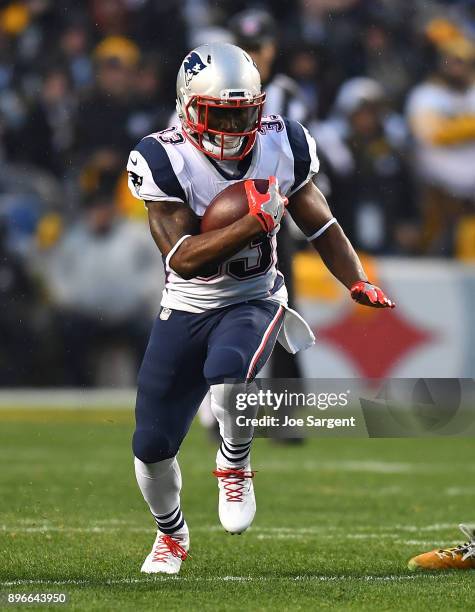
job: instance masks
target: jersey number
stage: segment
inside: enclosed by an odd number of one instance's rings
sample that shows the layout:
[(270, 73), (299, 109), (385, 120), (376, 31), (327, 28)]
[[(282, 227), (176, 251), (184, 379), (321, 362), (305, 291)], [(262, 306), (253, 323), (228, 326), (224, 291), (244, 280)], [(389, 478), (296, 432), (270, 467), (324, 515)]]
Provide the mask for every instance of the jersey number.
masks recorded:
[(261, 126), (259, 129), (259, 132), (264, 135), (268, 132), (271, 131), (281, 132), (284, 128), (284, 122), (276, 115), (269, 115), (266, 119), (262, 121)]
[(249, 247), (256, 250), (257, 260), (256, 264), (250, 264), (249, 257), (244, 257), (236, 259), (216, 265), (206, 276), (198, 276), (197, 278), (201, 280), (208, 281), (219, 277), (225, 274), (239, 281), (259, 276), (266, 273), (272, 265), (272, 246), (270, 241), (266, 236), (252, 241)]
[(158, 138), (162, 143), (167, 144), (180, 144), (185, 142), (184, 136), (179, 132), (175, 126), (169, 128), (162, 131), (158, 132)]

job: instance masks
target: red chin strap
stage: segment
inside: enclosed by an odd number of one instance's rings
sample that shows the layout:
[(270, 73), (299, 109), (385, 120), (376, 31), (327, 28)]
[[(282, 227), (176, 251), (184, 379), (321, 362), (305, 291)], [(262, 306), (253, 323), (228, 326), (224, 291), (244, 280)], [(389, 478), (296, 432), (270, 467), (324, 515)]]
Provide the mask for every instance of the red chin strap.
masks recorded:
[[(187, 129), (183, 130), (184, 135), (195, 147), (208, 156), (220, 160), (241, 160), (248, 154), (254, 145), (257, 132), (260, 128), (266, 94), (262, 93), (254, 98), (252, 102), (242, 98), (235, 98), (225, 99), (208, 96), (192, 96), (185, 108), (185, 122)], [(239, 132), (227, 132), (209, 128), (208, 124), (209, 108), (258, 109), (257, 118), (254, 127), (250, 130)], [(239, 154), (231, 155), (226, 155), (225, 142), (225, 137), (246, 138), (246, 141)], [(220, 153), (214, 153), (206, 149), (203, 144), (205, 135), (212, 135), (221, 137)], [(189, 111), (192, 106), (196, 106), (197, 123), (192, 118)], [(204, 115), (204, 122), (199, 122), (199, 116)]]

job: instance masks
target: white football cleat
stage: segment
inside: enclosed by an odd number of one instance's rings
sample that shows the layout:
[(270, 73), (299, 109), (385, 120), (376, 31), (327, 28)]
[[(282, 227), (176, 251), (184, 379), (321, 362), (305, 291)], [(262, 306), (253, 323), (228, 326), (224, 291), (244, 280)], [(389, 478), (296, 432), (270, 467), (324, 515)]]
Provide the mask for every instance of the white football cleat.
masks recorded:
[(188, 557), (189, 541), (189, 534), (187, 529), (185, 533), (167, 535), (158, 531), (152, 550), (143, 563), (141, 570), (142, 573), (156, 573), (177, 574), (180, 569), (182, 561)]
[(249, 465), (243, 468), (222, 468), (218, 467), (213, 473), (218, 479), (219, 495), (219, 515), (220, 521), (225, 530), (232, 534), (239, 534), (246, 530), (252, 523), (256, 510), (256, 504), (252, 479), (253, 479), (255, 472), (251, 471)]

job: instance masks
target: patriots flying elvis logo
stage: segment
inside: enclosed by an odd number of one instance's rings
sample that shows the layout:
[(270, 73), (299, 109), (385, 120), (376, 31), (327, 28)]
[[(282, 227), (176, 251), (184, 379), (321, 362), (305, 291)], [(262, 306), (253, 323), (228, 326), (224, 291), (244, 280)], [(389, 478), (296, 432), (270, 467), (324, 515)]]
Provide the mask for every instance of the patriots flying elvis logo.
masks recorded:
[(185, 84), (188, 88), (188, 86), (194, 76), (198, 74), (207, 67), (199, 56), (196, 52), (192, 52), (185, 58), (184, 63)]

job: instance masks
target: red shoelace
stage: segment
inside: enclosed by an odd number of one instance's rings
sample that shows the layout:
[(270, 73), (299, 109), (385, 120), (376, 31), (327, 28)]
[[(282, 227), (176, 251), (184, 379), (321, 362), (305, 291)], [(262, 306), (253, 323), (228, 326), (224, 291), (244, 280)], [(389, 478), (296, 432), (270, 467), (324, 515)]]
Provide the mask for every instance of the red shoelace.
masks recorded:
[(182, 561), (186, 559), (189, 555), (187, 551), (174, 539), (168, 535), (162, 535), (159, 540), (156, 546), (155, 545), (153, 560), (155, 562), (166, 562), (168, 554), (171, 554), (176, 557), (180, 557)]
[(212, 472), (215, 477), (223, 479), (225, 492), (228, 502), (242, 502), (243, 488), (244, 488), (246, 479), (254, 477), (256, 471), (246, 471), (242, 469), (233, 469), (217, 469)]

